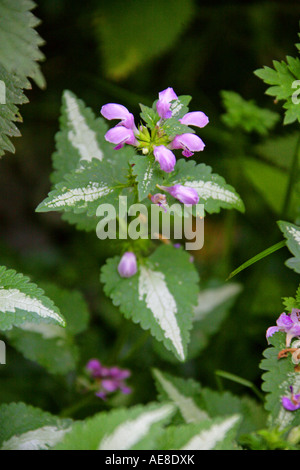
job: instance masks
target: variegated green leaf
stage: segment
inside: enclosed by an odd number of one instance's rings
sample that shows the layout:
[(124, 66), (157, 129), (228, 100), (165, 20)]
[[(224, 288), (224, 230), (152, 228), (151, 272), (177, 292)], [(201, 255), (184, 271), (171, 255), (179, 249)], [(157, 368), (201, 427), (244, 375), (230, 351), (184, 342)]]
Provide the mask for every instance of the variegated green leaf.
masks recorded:
[(200, 292), (198, 296), (198, 301), (197, 305), (194, 309), (194, 321), (201, 321), (205, 319), (208, 314), (213, 314), (214, 310), (224, 305), (228, 305), (228, 301), (232, 300), (241, 292), (242, 288), (241, 284), (235, 283), (229, 283), (217, 287), (213, 287), (205, 289)]
[(174, 171), (167, 182), (167, 186), (171, 186), (177, 184), (181, 184), (188, 187), (194, 188), (197, 192), (199, 196), (199, 204), (204, 204), (204, 210), (209, 213), (219, 212), (221, 208), (230, 209), (236, 209), (243, 212), (244, 210), (244, 205), (240, 197), (236, 192), (234, 188), (225, 182), (224, 178), (216, 174), (211, 173), (212, 168), (202, 163), (197, 165), (195, 161), (191, 160), (188, 161), (181, 159), (177, 161)]
[(34, 284), (28, 281), (30, 279), (15, 271), (2, 266), (0, 269), (0, 329), (5, 330), (9, 329), (13, 326), (19, 326), (25, 323), (52, 323), (64, 326), (66, 323), (59, 310), (49, 298), (44, 295), (44, 291)]
[(85, 106), (84, 102), (69, 90), (65, 90), (62, 97), (62, 103), (60, 121), (60, 131), (55, 135), (56, 143), (56, 150), (52, 157), (53, 161), (54, 171), (51, 177), (53, 183), (58, 183), (63, 179), (65, 175), (75, 170), (80, 168), (82, 161), (90, 161), (94, 158), (100, 160), (107, 159), (112, 156), (114, 151), (112, 146), (105, 141), (104, 135), (109, 128), (102, 117), (96, 118), (93, 111), (88, 107)]
[[(140, 323), (143, 329), (149, 329), (154, 337), (164, 343), (165, 347), (173, 352), (181, 361), (185, 360), (189, 338), (189, 331), (191, 327), (193, 314), (193, 306), (197, 299), (198, 285), (198, 276), (193, 265), (189, 260), (189, 255), (182, 250), (177, 250), (171, 246), (161, 246), (146, 260), (141, 261), (137, 274), (130, 278), (121, 278), (117, 269), (120, 258), (116, 257), (108, 260), (106, 264), (102, 269), (101, 279), (104, 284), (105, 293), (112, 298), (114, 304), (120, 307), (126, 318), (131, 318), (136, 323)], [(174, 267), (174, 260), (176, 256), (176, 271)]]
[[(222, 323), (228, 315), (242, 288), (241, 284), (233, 283), (227, 283), (223, 285), (215, 285), (204, 289), (199, 292), (197, 305), (193, 309), (193, 328), (192, 328), (187, 360), (190, 360), (198, 356), (207, 345), (211, 336), (219, 330)], [(154, 343), (155, 352), (161, 357), (169, 362), (174, 363), (176, 359), (173, 354), (165, 349), (160, 343)]]
[(61, 289), (54, 285), (50, 284), (42, 285), (46, 293), (56, 304), (67, 323), (65, 328), (52, 324), (43, 324), (25, 323), (8, 331), (6, 335), (10, 343), (27, 358), (36, 362), (47, 369), (50, 373), (57, 374), (65, 374), (76, 369), (79, 356), (79, 352), (75, 336), (86, 329), (89, 317), (87, 307), (82, 295), (78, 292)]
[(21, 403), (12, 403), (10, 404), (4, 404), (0, 406), (0, 420), (1, 424), (0, 431), (0, 450), (47, 450), (55, 445), (71, 430), (72, 422), (70, 419), (61, 419), (37, 408)]
[[(198, 405), (193, 397), (196, 393), (197, 384), (191, 381), (176, 378), (157, 369), (153, 369), (153, 374), (158, 388), (161, 393), (162, 398), (171, 402), (177, 407), (186, 423), (192, 423), (201, 421), (208, 418), (208, 414), (202, 409)], [(200, 396), (200, 386), (197, 394)]]
[(63, 440), (55, 449), (59, 450), (143, 450), (153, 448), (156, 437), (161, 434), (161, 425), (168, 421), (172, 415), (174, 410), (173, 406), (169, 404), (151, 404), (144, 406), (139, 405), (135, 407), (127, 409), (119, 408), (108, 413), (100, 413), (82, 422), (75, 422), (71, 432), (67, 434)]
[(287, 241), (286, 244), (289, 249), (294, 256), (294, 257), (287, 260), (286, 263), (287, 266), (295, 271), (295, 272), (300, 273), (300, 227), (292, 223), (283, 221), (279, 221), (278, 224)]
[(240, 420), (240, 415), (233, 415), (225, 418), (217, 418), (202, 421), (201, 423), (177, 426), (172, 426), (166, 429), (165, 433), (160, 438), (159, 449), (166, 450), (175, 449), (177, 450), (188, 451), (223, 450), (232, 450), (237, 449), (237, 445), (234, 440), (236, 438), (237, 430)]
[(226, 418), (230, 415), (240, 415), (241, 419), (238, 431), (238, 435), (258, 430), (266, 426), (266, 414), (261, 404), (254, 400), (246, 396), (236, 396), (228, 392), (218, 392), (209, 388), (204, 388), (197, 382), (191, 378), (188, 379), (171, 375), (171, 374), (154, 369), (153, 373), (155, 380), (155, 384), (158, 391), (158, 399), (163, 402), (167, 400), (174, 404), (179, 412), (174, 417), (173, 422), (184, 424), (192, 424), (201, 423), (209, 419), (213, 419), (222, 417)]
[(59, 211), (68, 212), (75, 214), (83, 214), (90, 218), (95, 217), (100, 203), (109, 203), (114, 204), (118, 209), (119, 201), (119, 196), (122, 194), (130, 197), (132, 192), (128, 185), (127, 177), (128, 171), (128, 159), (129, 155), (121, 152), (119, 156), (118, 165), (112, 165), (107, 162), (94, 159), (90, 162), (82, 161), (81, 168), (68, 174), (62, 182), (57, 184), (54, 190), (50, 192), (48, 196), (37, 208), (37, 212)]

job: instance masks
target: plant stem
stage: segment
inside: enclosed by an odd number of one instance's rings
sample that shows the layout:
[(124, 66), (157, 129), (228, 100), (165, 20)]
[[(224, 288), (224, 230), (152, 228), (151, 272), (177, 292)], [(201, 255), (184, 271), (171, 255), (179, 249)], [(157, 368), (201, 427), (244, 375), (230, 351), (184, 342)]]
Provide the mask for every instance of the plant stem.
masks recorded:
[(288, 212), (292, 194), (294, 184), (296, 180), (297, 171), (298, 167), (298, 158), (300, 143), (300, 137), (299, 135), (296, 145), (295, 150), (292, 161), (289, 173), (289, 178), (287, 188), (283, 205), (282, 210), (282, 217), (286, 217), (287, 212)]
[(231, 273), (226, 280), (227, 281), (233, 277), (237, 274), (256, 262), (260, 260), (285, 246), (286, 246), (286, 242), (287, 241), (283, 240), (266, 249), (248, 260)]

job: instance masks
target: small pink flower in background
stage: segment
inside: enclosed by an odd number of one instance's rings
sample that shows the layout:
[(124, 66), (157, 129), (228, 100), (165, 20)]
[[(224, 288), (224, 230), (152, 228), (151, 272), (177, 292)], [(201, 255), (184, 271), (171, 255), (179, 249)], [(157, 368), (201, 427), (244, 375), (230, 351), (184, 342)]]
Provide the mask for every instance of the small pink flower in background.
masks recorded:
[(95, 381), (93, 388), (97, 389), (95, 395), (102, 399), (106, 399), (108, 393), (109, 394), (115, 392), (119, 390), (124, 394), (130, 394), (132, 390), (126, 385), (125, 380), (131, 376), (131, 372), (129, 370), (120, 368), (115, 366), (110, 368), (103, 366), (98, 359), (92, 359), (87, 363), (86, 368), (89, 372), (91, 376)]
[(287, 396), (282, 397), (282, 404), (285, 409), (289, 411), (294, 411), (300, 408), (300, 394), (294, 394), (293, 391), (293, 387), (291, 386), (290, 385), (291, 397), (285, 397)]
[(94, 378), (98, 378), (103, 377), (108, 374), (108, 368), (103, 367), (99, 360), (95, 359), (91, 359), (88, 363), (87, 362), (86, 369), (89, 370)]
[(118, 266), (118, 271), (121, 277), (126, 278), (132, 277), (137, 271), (137, 262), (135, 254), (132, 252), (125, 252), (121, 258), (121, 259)]
[(194, 188), (192, 188), (178, 184), (169, 187), (161, 186), (160, 185), (160, 189), (162, 189), (170, 194), (175, 198), (179, 200), (182, 203), (188, 206), (190, 206), (198, 203), (199, 199), (199, 196), (197, 192)]
[(176, 158), (172, 151), (167, 148), (163, 145), (158, 146), (154, 147), (153, 151), (155, 159), (159, 164), (161, 169), (167, 173), (172, 172), (175, 166), (176, 162)]
[(266, 337), (268, 338), (276, 332), (282, 331), (286, 333), (286, 346), (289, 347), (291, 340), (295, 337), (300, 336), (300, 309), (293, 309), (290, 315), (283, 312), (279, 317), (276, 322), (276, 326), (269, 327), (266, 333)]

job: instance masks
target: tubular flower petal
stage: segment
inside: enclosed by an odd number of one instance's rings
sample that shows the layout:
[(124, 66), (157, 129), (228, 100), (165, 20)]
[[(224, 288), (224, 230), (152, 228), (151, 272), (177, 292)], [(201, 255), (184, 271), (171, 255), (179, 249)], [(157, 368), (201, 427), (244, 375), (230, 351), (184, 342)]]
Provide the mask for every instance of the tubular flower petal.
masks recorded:
[(154, 147), (153, 151), (155, 159), (159, 163), (161, 170), (162, 170), (168, 173), (173, 171), (174, 168), (176, 163), (176, 159), (175, 156), (171, 150), (167, 149), (164, 145), (162, 145)]
[(205, 146), (204, 142), (200, 139), (197, 135), (189, 133), (184, 133), (186, 134), (176, 135), (170, 146), (174, 149), (183, 149), (183, 150), (182, 154), (187, 157), (188, 157), (192, 156), (194, 152), (203, 150)]
[(279, 317), (276, 322), (276, 326), (271, 327), (267, 329), (266, 336), (267, 338), (271, 336), (276, 332), (280, 331), (286, 333), (286, 346), (289, 346), (293, 337), (300, 336), (300, 309), (293, 309), (290, 315), (285, 314), (287, 313), (282, 313)]
[(282, 403), (283, 407), (289, 411), (294, 411), (300, 408), (300, 394), (294, 394), (293, 392), (293, 388), (292, 386), (290, 387), (291, 393), (291, 398), (287, 397), (286, 396), (282, 397)]
[(127, 128), (132, 130), (137, 131), (134, 121), (134, 117), (132, 113), (130, 113), (126, 107), (120, 104), (113, 103), (109, 103), (101, 107), (101, 113), (106, 119), (111, 120), (115, 119), (119, 119), (122, 121), (117, 125), (121, 125)]
[(154, 204), (158, 205), (158, 206), (163, 208), (166, 213), (167, 209), (166, 207), (167, 205), (166, 197), (164, 194), (158, 193), (151, 196), (151, 200)]
[(181, 202), (182, 203), (188, 206), (192, 205), (197, 204), (199, 200), (199, 196), (197, 192), (194, 188), (187, 187), (179, 184), (170, 187), (160, 186), (160, 188), (166, 191)]
[(111, 129), (105, 134), (105, 139), (109, 142), (118, 145), (115, 147), (115, 151), (123, 147), (125, 143), (131, 145), (137, 145), (137, 141), (133, 132), (132, 129), (129, 129), (123, 126), (116, 126)]
[(195, 126), (201, 128), (205, 127), (208, 124), (209, 120), (207, 116), (203, 112), (199, 111), (194, 111), (196, 112), (190, 112), (184, 115), (183, 118), (179, 119), (180, 122), (185, 125), (190, 126), (190, 125)]
[(137, 262), (135, 254), (131, 252), (125, 252), (122, 257), (118, 266), (118, 271), (121, 277), (126, 278), (132, 277), (137, 271)]
[(172, 116), (172, 112), (170, 110), (171, 101), (176, 99), (177, 101), (178, 97), (174, 91), (173, 88), (169, 87), (168, 88), (159, 93), (159, 100), (157, 101), (156, 108), (159, 115), (162, 119), (167, 119), (171, 117)]

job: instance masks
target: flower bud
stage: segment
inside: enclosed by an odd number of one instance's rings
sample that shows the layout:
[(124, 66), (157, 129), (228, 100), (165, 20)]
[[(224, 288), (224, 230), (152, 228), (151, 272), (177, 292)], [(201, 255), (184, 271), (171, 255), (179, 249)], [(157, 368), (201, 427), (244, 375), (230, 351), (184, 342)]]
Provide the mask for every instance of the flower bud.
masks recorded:
[(173, 171), (174, 168), (176, 163), (176, 159), (175, 156), (171, 150), (167, 149), (164, 145), (162, 145), (154, 147), (153, 151), (155, 159), (159, 163), (161, 170), (162, 170), (168, 173)]
[(126, 278), (128, 278), (136, 274), (137, 270), (137, 262), (135, 254), (131, 252), (125, 252), (122, 257), (118, 266), (118, 271), (121, 277)]
[(168, 88), (159, 93), (159, 100), (158, 100), (156, 105), (157, 111), (160, 117), (164, 119), (169, 119), (172, 115), (172, 113), (170, 109), (171, 103), (171, 101), (179, 99), (178, 98), (172, 87), (168, 87)]

